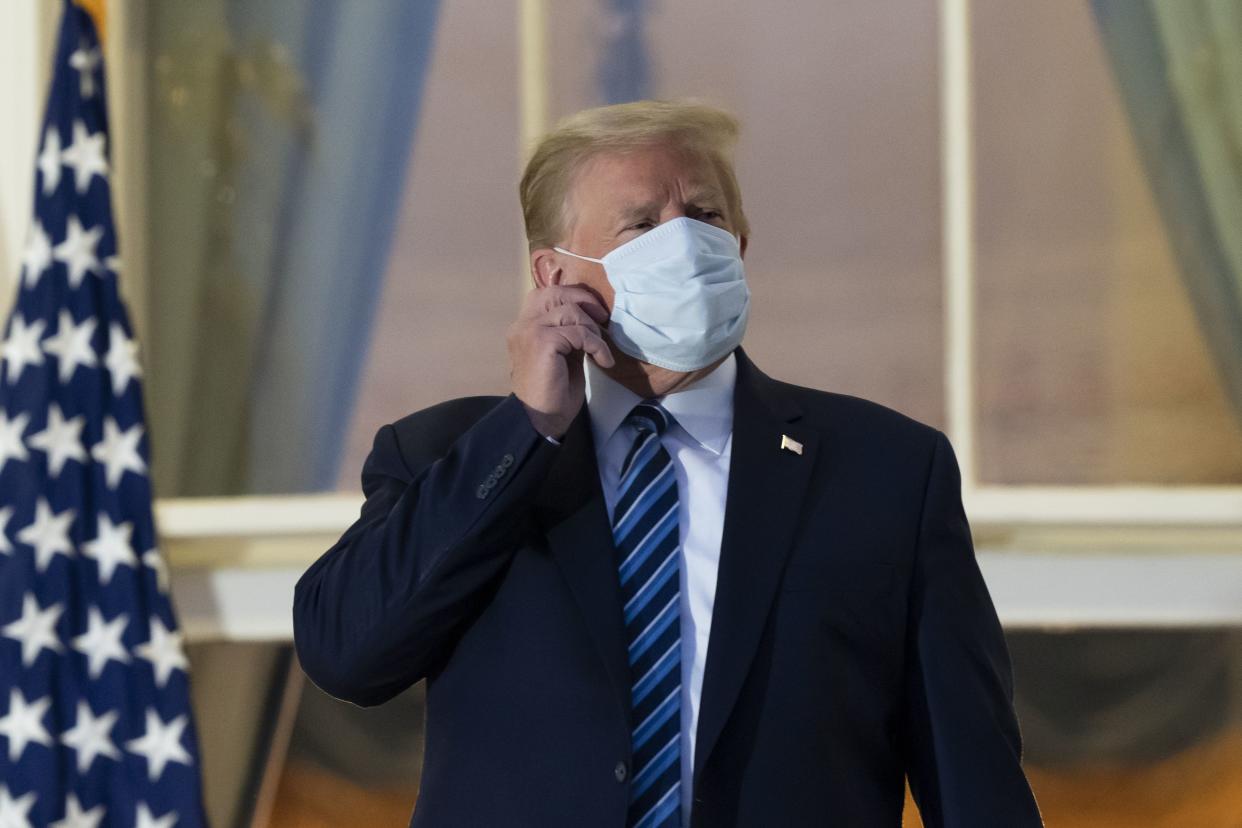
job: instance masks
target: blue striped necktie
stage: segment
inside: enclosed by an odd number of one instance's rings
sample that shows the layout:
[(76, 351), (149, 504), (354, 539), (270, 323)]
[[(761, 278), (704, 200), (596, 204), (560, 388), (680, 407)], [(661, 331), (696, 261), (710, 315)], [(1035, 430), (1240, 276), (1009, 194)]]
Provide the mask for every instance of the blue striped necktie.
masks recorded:
[(613, 536), (617, 554), (631, 677), (631, 698), (634, 727), (632, 734), (632, 770), (627, 823), (628, 828), (666, 828), (680, 825), (680, 693), (681, 689), (679, 541), (678, 496), (673, 464), (659, 437), (673, 420), (657, 403), (645, 402), (636, 406), (624, 422), (637, 428), (637, 436), (621, 468), (617, 500), (613, 515)]

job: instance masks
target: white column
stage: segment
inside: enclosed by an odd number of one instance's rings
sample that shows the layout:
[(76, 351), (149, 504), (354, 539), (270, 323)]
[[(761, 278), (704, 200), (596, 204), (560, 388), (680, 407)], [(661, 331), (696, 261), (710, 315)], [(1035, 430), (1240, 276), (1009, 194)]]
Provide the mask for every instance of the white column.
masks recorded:
[(0, 130), (0, 313), (5, 319), (14, 297), (22, 248), (32, 215), (34, 167), (38, 146), (38, 132), (44, 105), (51, 50), (60, 3), (20, 0), (0, 3), (0, 109), (6, 127)]
[[(59, 30), (61, 5), (57, 0), (0, 0), (0, 108), (6, 128), (0, 130), (0, 321), (6, 318), (16, 293), (21, 254), (33, 212), (34, 167), (41, 140), (39, 133), (47, 95), (56, 36)], [(131, 3), (109, 3), (105, 56), (109, 98), (114, 216), (121, 239), (124, 268), (120, 283), (140, 335), (145, 327), (144, 259), (146, 238), (143, 170), (145, 103), (142, 87), (145, 33), (142, 27), (146, 2)]]

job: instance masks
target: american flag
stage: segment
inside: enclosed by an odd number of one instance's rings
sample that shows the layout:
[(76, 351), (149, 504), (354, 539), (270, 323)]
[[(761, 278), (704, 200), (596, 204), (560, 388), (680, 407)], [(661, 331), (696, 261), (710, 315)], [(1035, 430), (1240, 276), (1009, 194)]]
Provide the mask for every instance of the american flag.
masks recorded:
[(204, 824), (195, 733), (190, 713), (187, 665), (168, 594), (167, 574), (156, 546), (137, 347), (118, 289), (119, 258), (111, 210), (104, 79), (100, 44), (92, 18), (75, 3), (65, 2), (37, 164), (34, 219), (22, 259), (17, 299), (0, 345), (0, 826), (187, 828)]

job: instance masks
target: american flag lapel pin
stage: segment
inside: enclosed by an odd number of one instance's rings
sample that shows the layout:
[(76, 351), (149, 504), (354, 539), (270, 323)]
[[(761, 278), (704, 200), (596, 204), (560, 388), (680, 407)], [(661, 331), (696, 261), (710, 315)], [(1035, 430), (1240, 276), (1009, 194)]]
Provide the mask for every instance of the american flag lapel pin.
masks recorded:
[(803, 444), (793, 439), (787, 435), (782, 434), (780, 448), (801, 456), (803, 452)]

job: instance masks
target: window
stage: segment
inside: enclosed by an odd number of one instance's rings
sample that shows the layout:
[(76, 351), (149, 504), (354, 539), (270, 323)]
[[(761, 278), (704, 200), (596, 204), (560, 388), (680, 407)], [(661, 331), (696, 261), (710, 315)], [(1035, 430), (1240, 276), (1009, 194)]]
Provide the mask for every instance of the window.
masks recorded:
[[(374, 289), (372, 317), (331, 346), (356, 360), (332, 428), (327, 465), (264, 480), (236, 471), (256, 465), (246, 450), (282, 436), (279, 419), (254, 420), (246, 389), (194, 366), (266, 359), (254, 336), (233, 335), (229, 313), (251, 314), (267, 283), (231, 275), (202, 295), (168, 296), (190, 249), (199, 279), (215, 248), (200, 232), (219, 223), (239, 196), (221, 183), (222, 171), (261, 167), (262, 157), (220, 155), (244, 150), (224, 113), (257, 115), (243, 135), (297, 141), (306, 101), (300, 53), (283, 40), (302, 31), (308, 11), (260, 20), (224, 0), (187, 6), (147, 3), (141, 45), (150, 130), (146, 188), (133, 187), (151, 217), (149, 255), (128, 273), (147, 310), (150, 403), (157, 464), (165, 464), (162, 513), (173, 560), (220, 576), (219, 600), (181, 601), (190, 618), (234, 637), (273, 635), (288, 614), (274, 598), (356, 513), (358, 471), (378, 425), (450, 396), (508, 391), (503, 334), (527, 285), (516, 194), (523, 129), (620, 94), (603, 80), (614, 60), (629, 61), (621, 79), (651, 95), (698, 96), (733, 109), (744, 123), (737, 164), (754, 233), (746, 262), (755, 297), (747, 347), (761, 367), (780, 378), (875, 399), (949, 432), (958, 450), (977, 548), (1010, 627), (1018, 700), (1034, 784), (1051, 824), (1133, 824), (1137, 812), (1170, 825), (1221, 822), (1204, 804), (1237, 802), (1236, 788), (1199, 768), (1237, 768), (1237, 612), (1222, 599), (1197, 607), (1195, 585), (1231, 578), (1240, 545), (1242, 431), (1191, 303), (1089, 4), (1071, 2), (841, 2), (785, 8), (736, 1), (647, 4), (636, 29), (621, 4), (552, 0), (443, 2), (434, 26), (416, 126), (406, 146), (390, 253), (373, 274), (340, 272), (338, 296)], [(1107, 574), (1157, 571), (1152, 556), (1198, 574), (1173, 595)], [(1057, 589), (1086, 561), (1099, 576), (1097, 592)], [(377, 784), (399, 812), (413, 792), (386, 778)], [(218, 392), (234, 402), (195, 424), (189, 418)], [(264, 585), (246, 616), (237, 599), (247, 578)], [(1199, 694), (1166, 693), (1169, 676), (1193, 678)], [(290, 274), (282, 297), (323, 290)], [(1178, 793), (1161, 812), (1151, 798), (1173, 777)], [(1017, 560), (1047, 567), (1047, 581), (1024, 580)], [(263, 238), (263, 216), (243, 214), (243, 229)], [(1009, 616), (1015, 594), (1044, 611)], [(295, 738), (296, 756), (321, 756), (323, 747)], [(278, 494), (213, 503), (188, 496)], [(229, 186), (257, 187), (268, 179), (236, 176)], [(247, 622), (231, 628), (217, 617), (236, 610)], [(539, 36), (544, 73), (530, 69)], [(188, 321), (214, 329), (213, 337), (197, 337)], [(183, 459), (195, 451), (210, 456), (197, 467)]]

